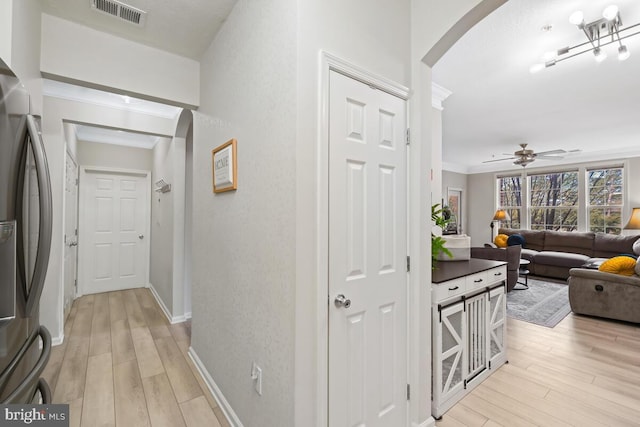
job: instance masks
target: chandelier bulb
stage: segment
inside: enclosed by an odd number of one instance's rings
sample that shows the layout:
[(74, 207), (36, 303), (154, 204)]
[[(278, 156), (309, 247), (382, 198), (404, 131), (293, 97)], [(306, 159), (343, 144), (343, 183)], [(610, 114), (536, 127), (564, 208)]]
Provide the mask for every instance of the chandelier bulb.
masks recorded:
[(621, 61), (623, 61), (629, 58), (630, 54), (630, 53), (626, 45), (621, 45), (618, 49), (618, 59)]
[(611, 21), (615, 19), (617, 17), (619, 10), (617, 5), (609, 5), (604, 9), (603, 13), (603, 17), (608, 20)]
[(571, 14), (569, 18), (570, 23), (579, 26), (584, 23), (584, 15), (582, 11), (578, 10)]
[(545, 68), (545, 65), (541, 63), (538, 63), (533, 65), (529, 68), (529, 72), (532, 74), (534, 74), (540, 71)]
[(606, 58), (607, 57), (606, 53), (599, 48), (595, 48), (593, 51), (595, 58), (595, 59), (598, 63), (603, 62)]

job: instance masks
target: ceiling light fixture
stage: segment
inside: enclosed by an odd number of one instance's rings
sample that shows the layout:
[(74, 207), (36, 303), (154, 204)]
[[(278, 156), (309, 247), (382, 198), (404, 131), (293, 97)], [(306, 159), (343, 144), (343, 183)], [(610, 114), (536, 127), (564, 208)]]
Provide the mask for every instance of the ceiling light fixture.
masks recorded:
[(616, 43), (619, 44), (618, 51), (618, 60), (623, 61), (629, 58), (630, 52), (621, 40), (640, 34), (639, 23), (627, 27), (621, 30), (622, 22), (619, 10), (616, 5), (610, 5), (605, 8), (602, 15), (604, 17), (589, 23), (585, 23), (583, 11), (577, 11), (570, 15), (569, 19), (570, 23), (577, 26), (587, 37), (588, 41), (572, 46), (558, 49), (554, 59), (547, 51), (542, 58), (544, 62), (533, 65), (530, 69), (530, 73), (535, 73), (541, 70), (555, 65), (559, 62), (569, 59), (587, 52), (592, 52), (596, 61), (601, 62), (605, 60), (607, 56), (602, 48), (608, 45)]

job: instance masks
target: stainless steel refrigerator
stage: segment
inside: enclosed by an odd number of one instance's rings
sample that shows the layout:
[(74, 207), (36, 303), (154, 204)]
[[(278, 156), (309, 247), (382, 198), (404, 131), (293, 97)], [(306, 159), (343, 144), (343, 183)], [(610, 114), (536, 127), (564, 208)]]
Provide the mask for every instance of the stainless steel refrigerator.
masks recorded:
[(0, 404), (27, 403), (50, 403), (51, 395), (48, 385), (40, 376), (49, 358), (51, 347), (50, 333), (39, 322), (39, 306), (48, 263), (51, 244), (52, 209), (49, 173), (37, 119), (29, 114), (29, 96), (19, 80), (0, 59)]

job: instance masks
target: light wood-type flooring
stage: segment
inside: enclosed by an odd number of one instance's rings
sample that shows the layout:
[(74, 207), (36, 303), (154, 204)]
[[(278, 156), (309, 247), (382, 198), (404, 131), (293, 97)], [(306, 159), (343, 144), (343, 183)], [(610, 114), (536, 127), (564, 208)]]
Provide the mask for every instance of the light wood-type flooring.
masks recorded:
[(509, 363), (500, 368), (450, 410), (435, 424), (439, 427), (478, 426), (493, 427), (541, 426), (550, 427), (575, 426), (640, 426), (640, 326), (570, 314), (554, 328), (547, 328), (508, 318), (508, 355)]
[(70, 426), (169, 427), (229, 426), (227, 421), (200, 377), (187, 353), (190, 341), (190, 322), (170, 325), (148, 289), (130, 290), (83, 296), (75, 301), (65, 324), (65, 339), (63, 344), (53, 348), (51, 357), (43, 376), (49, 384), (53, 395), (53, 403), (68, 403), (70, 407)]
[[(114, 425), (124, 427), (147, 426), (228, 426), (227, 422), (187, 356), (190, 337), (189, 323), (170, 325), (147, 288), (85, 296), (75, 301), (65, 325), (65, 343), (54, 348), (44, 375), (52, 389), (55, 403), (70, 403), (71, 426)], [(436, 422), (438, 427), (479, 426), (491, 427), (544, 426), (640, 426), (640, 326), (570, 314), (554, 328), (547, 328), (508, 318), (508, 341), (509, 363), (500, 368)]]

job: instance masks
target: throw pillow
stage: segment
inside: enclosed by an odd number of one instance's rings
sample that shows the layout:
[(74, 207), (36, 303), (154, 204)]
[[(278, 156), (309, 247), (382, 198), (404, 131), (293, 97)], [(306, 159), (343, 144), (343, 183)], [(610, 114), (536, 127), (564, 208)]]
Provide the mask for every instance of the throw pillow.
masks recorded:
[(640, 257), (640, 239), (639, 239), (635, 241), (632, 247), (633, 249), (634, 254), (639, 255)]
[(525, 240), (523, 236), (519, 234), (514, 234), (510, 236), (509, 236), (507, 240), (507, 245), (510, 246), (520, 245), (523, 249), (525, 246)]
[(499, 234), (495, 237), (494, 242), (499, 248), (505, 248), (507, 247), (507, 243), (508, 237), (506, 234)]
[(636, 261), (632, 258), (625, 256), (619, 256), (608, 259), (599, 266), (599, 271), (622, 275), (627, 276), (632, 276), (635, 272), (636, 265)]

